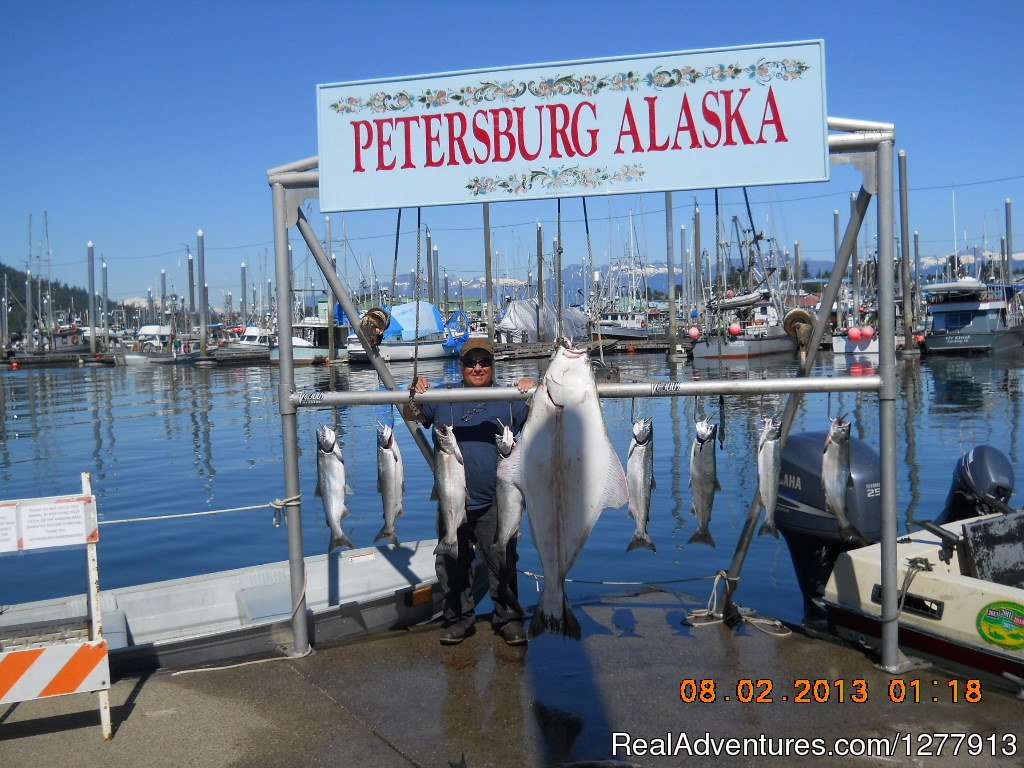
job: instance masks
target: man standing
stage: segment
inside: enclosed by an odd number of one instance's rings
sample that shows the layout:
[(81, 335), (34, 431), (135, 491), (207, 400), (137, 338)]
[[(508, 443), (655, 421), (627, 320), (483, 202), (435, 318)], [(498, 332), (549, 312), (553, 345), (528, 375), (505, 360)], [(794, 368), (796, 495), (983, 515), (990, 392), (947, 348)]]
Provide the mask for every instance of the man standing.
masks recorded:
[[(513, 536), (504, 553), (495, 552), (499, 519), (495, 503), (496, 475), (499, 457), (495, 439), (502, 431), (499, 421), (510, 426), (517, 434), (525, 422), (528, 410), (527, 404), (522, 400), (423, 404), (415, 415), (410, 404), (403, 407), (407, 419), (416, 418), (429, 428), (437, 422), (451, 425), (465, 463), (467, 520), (457, 531), (458, 557), (436, 555), (436, 571), (443, 594), (444, 627), (439, 641), (446, 645), (458, 644), (475, 632), (475, 605), (471, 589), (474, 546), (480, 550), (488, 569), (490, 595), (494, 604), (491, 626), (509, 645), (526, 645), (527, 637), (523, 624), (523, 611), (518, 599), (517, 537)], [(460, 358), (463, 387), (494, 387), (494, 357), (492, 344), (487, 338), (472, 337), (463, 345)], [(421, 376), (409, 386), (414, 393), (424, 393), (431, 385)], [(524, 378), (515, 383), (521, 393), (536, 386), (536, 380)], [(438, 517), (439, 538), (443, 533), (443, 521)]]

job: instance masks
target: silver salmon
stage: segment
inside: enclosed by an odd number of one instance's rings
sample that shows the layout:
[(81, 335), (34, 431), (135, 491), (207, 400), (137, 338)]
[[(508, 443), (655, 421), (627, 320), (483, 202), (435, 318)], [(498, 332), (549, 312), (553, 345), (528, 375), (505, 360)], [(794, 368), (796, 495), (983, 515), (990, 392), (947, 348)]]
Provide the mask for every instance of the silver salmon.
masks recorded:
[(781, 466), (781, 423), (769, 417), (764, 420), (764, 425), (759, 438), (757, 460), (760, 499), (765, 511), (765, 518), (758, 535), (771, 535), (778, 538), (778, 532), (774, 518), (777, 499)]
[(457, 529), (467, 520), (466, 507), (466, 478), (463, 458), (452, 428), (442, 423), (437, 423), (434, 428), (435, 440), (434, 462), (435, 482), (434, 493), (438, 501), (445, 532), (435, 549), (434, 553), (454, 558), (458, 556)]
[(647, 530), (652, 490), (656, 487), (653, 471), (653, 422), (651, 418), (635, 420), (632, 427), (632, 437), (628, 451), (626, 473), (629, 502), (629, 514), (635, 521), (636, 526), (635, 533), (628, 545), (626, 551), (642, 548), (656, 551), (655, 545)]
[[(499, 474), (496, 483), (495, 498), (498, 520), (496, 548), (499, 553), (504, 554), (510, 541), (520, 533), (521, 522), (525, 504), (523, 494), (514, 484), (502, 479)], [(516, 441), (510, 426), (502, 424), (502, 433), (495, 437), (497, 447), (499, 454), (499, 467), (516, 449)]]
[(399, 544), (395, 526), (396, 519), (404, 513), (403, 496), (405, 489), (404, 468), (403, 459), (392, 427), (388, 425), (381, 425), (377, 435), (378, 447), (377, 456), (378, 478), (378, 490), (382, 497), (384, 525), (373, 541), (376, 542), (386, 541), (396, 546)]
[(696, 422), (696, 436), (691, 448), (689, 487), (692, 493), (691, 513), (698, 519), (698, 527), (688, 543), (701, 543), (715, 547), (715, 542), (709, 530), (709, 525), (715, 492), (721, 489), (717, 476), (717, 465), (715, 439), (717, 427), (706, 420)]
[(867, 544), (866, 540), (846, 516), (846, 497), (850, 476), (850, 440), (851, 422), (845, 422), (841, 414), (833, 420), (824, 446), (822, 464), (822, 482), (824, 487), (826, 510), (836, 517), (841, 538), (845, 541)]
[(543, 567), (544, 586), (530, 626), (531, 637), (547, 631), (580, 639), (582, 630), (564, 595), (564, 581), (579, 555), (603, 509), (623, 506), (628, 499), (625, 473), (609, 439), (600, 406), (595, 380), (586, 350), (559, 345), (551, 357), (547, 371), (531, 398), (529, 415), (512, 454), (499, 465), (498, 477), (517, 486), (524, 496), (533, 539)]
[(354, 545), (342, 529), (342, 522), (350, 513), (344, 497), (352, 492), (346, 482), (346, 471), (343, 455), (334, 430), (326, 425), (321, 425), (317, 432), (317, 466), (318, 472), (317, 495), (321, 496), (325, 511), (326, 520), (331, 533), (328, 552), (340, 547), (353, 548)]

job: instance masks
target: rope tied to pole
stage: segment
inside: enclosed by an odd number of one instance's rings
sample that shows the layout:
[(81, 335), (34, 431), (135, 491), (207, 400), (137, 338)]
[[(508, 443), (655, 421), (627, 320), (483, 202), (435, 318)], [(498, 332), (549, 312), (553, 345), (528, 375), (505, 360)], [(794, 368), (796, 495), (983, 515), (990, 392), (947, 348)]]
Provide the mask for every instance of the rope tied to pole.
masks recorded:
[(277, 499), (269, 503), (274, 508), (273, 527), (280, 527), (282, 520), (286, 520), (284, 514), (284, 509), (289, 506), (300, 506), (301, 493), (284, 499)]

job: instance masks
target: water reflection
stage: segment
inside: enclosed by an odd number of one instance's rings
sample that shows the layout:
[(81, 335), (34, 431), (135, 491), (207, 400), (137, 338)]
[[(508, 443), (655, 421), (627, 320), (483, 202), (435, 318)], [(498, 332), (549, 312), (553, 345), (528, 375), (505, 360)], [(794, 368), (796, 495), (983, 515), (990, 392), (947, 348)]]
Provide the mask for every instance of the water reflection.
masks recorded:
[[(92, 471), (102, 519), (111, 520), (264, 504), (285, 495), (277, 370), (268, 367), (195, 369), (173, 366), (154, 368), (84, 368), (0, 372), (0, 474), (6, 499), (73, 493), (81, 471)], [(756, 445), (762, 418), (782, 412), (782, 395), (606, 400), (603, 409), (612, 445), (625, 463), (633, 417), (652, 416), (655, 424), (655, 477), (649, 531), (659, 550), (625, 552), (634, 525), (625, 508), (606, 511), (599, 520), (566, 585), (571, 600), (603, 591), (607, 582), (668, 583), (705, 579), (727, 566), (757, 486)], [(1020, 464), (1021, 379), (1024, 361), (938, 358), (899, 360), (897, 501), (904, 531), (907, 517), (932, 518), (941, 510), (955, 460), (978, 443), (991, 444)], [(272, 511), (264, 510), (181, 522), (104, 526), (100, 548), (102, 582), (107, 587), (287, 559), (287, 530), (272, 526)], [(322, 551), (327, 535), (316, 486), (314, 443), (317, 424), (333, 423), (342, 437), (352, 496), (351, 532), (357, 545), (367, 546), (381, 524), (381, 502), (376, 487), (376, 421), (397, 422), (396, 434), (406, 459), (407, 489), (401, 539), (410, 541), (435, 535), (428, 466), (392, 407), (356, 407), (298, 411), (303, 538), (307, 555)], [(802, 610), (789, 563), (776, 539), (755, 536), (744, 567), (741, 601), (763, 612), (798, 619)], [(700, 416), (723, 424), (717, 464), (722, 490), (716, 496), (711, 525), (717, 549), (687, 544), (696, 524), (690, 514), (689, 449)], [(795, 376), (796, 364), (790, 360), (692, 365), (666, 362), (659, 354), (612, 357), (623, 380), (760, 379)], [(61, 595), (79, 581), (80, 552), (44, 555), (45, 567), (25, 569), (17, 557), (0, 556), (4, 602)], [(831, 415), (851, 413), (857, 437), (879, 450), (877, 395), (870, 392), (804, 396), (797, 410), (793, 431), (824, 430)], [(299, 389), (357, 390), (380, 387), (374, 370), (343, 365), (296, 371)], [(545, 359), (502, 362), (495, 371), (501, 383), (542, 375)], [(456, 361), (425, 361), (415, 368), (436, 386), (459, 378)], [(541, 571), (527, 528), (520, 549), (522, 570)], [(846, 374), (850, 366), (825, 354), (813, 375)], [(411, 364), (393, 367), (399, 386), (408, 386), (415, 369)], [(524, 576), (523, 591), (527, 605), (534, 591)]]

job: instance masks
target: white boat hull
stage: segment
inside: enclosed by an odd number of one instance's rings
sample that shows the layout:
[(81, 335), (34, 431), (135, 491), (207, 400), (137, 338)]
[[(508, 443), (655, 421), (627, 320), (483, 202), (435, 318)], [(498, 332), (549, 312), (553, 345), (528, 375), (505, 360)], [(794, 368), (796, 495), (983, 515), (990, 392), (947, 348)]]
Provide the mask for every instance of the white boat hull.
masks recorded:
[(762, 334), (754, 331), (736, 336), (727, 335), (703, 336), (693, 343), (692, 353), (693, 359), (743, 359), (796, 351), (797, 345), (796, 339), (787, 335), (778, 326), (767, 326)]
[[(411, 341), (383, 341), (378, 347), (378, 352), (384, 361), (389, 363), (398, 362), (409, 362), (416, 358), (420, 360), (439, 359), (456, 356), (456, 349), (445, 347), (441, 341), (422, 342), (417, 344)], [(348, 347), (349, 363), (369, 362), (369, 357), (359, 341), (350, 341)]]
[(147, 352), (129, 351), (123, 352), (124, 364), (130, 366), (159, 365), (181, 365), (192, 364), (201, 357), (199, 350), (185, 353)]
[[(940, 558), (941, 547), (937, 537), (927, 531), (916, 531), (897, 543), (897, 585), (906, 585), (908, 568), (914, 559), (927, 560), (931, 569), (915, 571), (910, 581), (899, 617), (899, 643), (908, 654), (932, 660), (953, 671), (982, 677), (1009, 687), (1003, 671), (1024, 678), (1024, 589), (962, 575), (959, 554), (954, 550), (948, 564)], [(877, 650), (880, 646), (880, 602), (879, 593), (881, 544), (850, 550), (839, 555), (825, 590), (824, 598), (830, 618), (840, 636), (859, 645)], [(991, 620), (991, 612), (1005, 610), (1007, 615), (1004, 628)], [(961, 534), (964, 521), (942, 526), (955, 534)]]
[[(290, 643), (293, 605), (288, 561), (103, 591), (101, 595), (103, 634), (109, 645), (112, 666), (121, 672), (162, 667), (181, 667), (238, 657), (276, 653), (280, 645)], [(435, 574), (434, 538), (391, 547), (346, 550), (305, 558), (307, 617), (312, 644), (370, 635), (429, 621), (440, 612), (441, 597)], [(55, 632), (83, 632), (87, 598), (79, 596), (8, 606), (0, 616), (0, 644), (6, 651), (32, 642), (33, 636)], [(486, 591), (486, 569), (478, 569), (474, 590), (479, 600)]]

